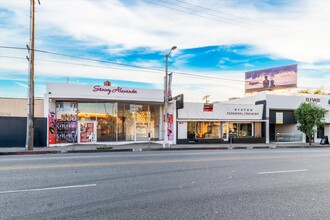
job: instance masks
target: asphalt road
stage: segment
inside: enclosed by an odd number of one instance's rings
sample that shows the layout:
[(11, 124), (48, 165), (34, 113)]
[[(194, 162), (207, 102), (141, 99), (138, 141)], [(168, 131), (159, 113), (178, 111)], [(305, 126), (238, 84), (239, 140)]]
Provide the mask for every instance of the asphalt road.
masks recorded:
[(329, 219), (330, 213), (330, 149), (266, 149), (264, 150), (212, 150), (206, 151), (146, 152), (42, 155), (0, 156), (0, 219), (167, 219), (300, 219)]

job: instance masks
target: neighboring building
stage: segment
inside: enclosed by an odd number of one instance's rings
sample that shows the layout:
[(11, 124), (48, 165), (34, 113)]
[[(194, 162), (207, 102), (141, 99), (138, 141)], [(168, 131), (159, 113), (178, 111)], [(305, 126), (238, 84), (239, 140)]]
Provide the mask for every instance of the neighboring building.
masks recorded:
[(324, 135), (330, 137), (330, 95), (323, 95), (291, 93), (277, 93), (264, 91), (257, 94), (257, 95), (228, 101), (227, 103), (236, 104), (250, 104), (254, 103), (258, 101), (265, 101), (266, 124), (265, 128), (266, 138), (266, 143), (277, 141), (276, 135), (279, 133), (281, 138), (280, 141), (289, 142), (304, 142), (308, 141), (305, 135), (297, 129), (297, 122), (294, 116), (294, 110), (298, 108), (301, 103), (305, 102), (309, 102), (314, 103), (318, 105), (326, 110), (325, 123), (324, 127), (317, 128), (317, 132), (315, 133), (312, 141), (319, 142)]
[[(21, 117), (26, 117), (27, 115), (27, 99), (25, 98), (0, 98), (0, 116)], [(44, 99), (42, 98), (35, 98), (34, 108), (35, 112), (35, 117), (44, 117)]]
[(263, 103), (235, 104), (229, 104), (225, 102), (218, 102), (213, 104), (207, 103), (185, 103), (183, 108), (177, 110), (177, 115), (176, 119), (177, 125), (177, 143), (219, 143), (232, 141), (236, 143), (265, 143), (265, 134), (262, 129), (266, 121), (263, 117), (263, 113), (264, 107)]
[[(26, 142), (27, 114), (27, 98), (0, 98), (0, 147), (24, 147)], [(34, 113), (35, 117), (34, 122), (34, 146), (42, 147), (47, 146), (47, 118), (44, 118), (44, 99), (40, 98), (35, 98), (34, 107)]]

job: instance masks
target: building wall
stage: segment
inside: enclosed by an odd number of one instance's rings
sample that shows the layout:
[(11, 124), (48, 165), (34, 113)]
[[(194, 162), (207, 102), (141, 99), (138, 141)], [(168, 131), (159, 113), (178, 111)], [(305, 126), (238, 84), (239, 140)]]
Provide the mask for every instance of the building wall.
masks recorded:
[(291, 125), (275, 125), (275, 133), (302, 133), (296, 128), (298, 127), (294, 124), (289, 124)]
[[(25, 98), (0, 98), (0, 116), (21, 117), (26, 117), (27, 115), (27, 99)], [(44, 117), (44, 99), (38, 98), (36, 98), (35, 101), (34, 109), (35, 113), (35, 117)]]

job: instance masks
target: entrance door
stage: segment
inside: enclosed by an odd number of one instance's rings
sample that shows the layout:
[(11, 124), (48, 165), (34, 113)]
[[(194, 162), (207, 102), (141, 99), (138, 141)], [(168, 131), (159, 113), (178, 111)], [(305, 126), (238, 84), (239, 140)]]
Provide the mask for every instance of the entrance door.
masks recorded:
[(148, 141), (149, 137), (148, 136), (148, 132), (149, 128), (148, 123), (138, 122), (136, 122), (136, 141)]
[(228, 141), (229, 134), (228, 133), (228, 123), (222, 123), (222, 135), (221, 136), (224, 141)]

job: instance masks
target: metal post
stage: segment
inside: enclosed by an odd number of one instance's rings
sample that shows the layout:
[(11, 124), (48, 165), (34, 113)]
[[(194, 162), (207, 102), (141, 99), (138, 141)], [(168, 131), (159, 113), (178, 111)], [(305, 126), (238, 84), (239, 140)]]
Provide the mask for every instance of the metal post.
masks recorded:
[(170, 51), (166, 54), (165, 58), (166, 58), (165, 74), (164, 97), (164, 137), (163, 148), (166, 148), (166, 145), (168, 145), (168, 108), (167, 110), (168, 106), (168, 58), (171, 52), (177, 48), (176, 46), (173, 46)]
[(163, 148), (166, 148), (166, 146), (168, 143), (168, 130), (167, 132), (168, 126), (168, 115), (167, 117), (168, 111), (167, 112), (168, 104), (168, 58), (169, 54), (166, 54), (166, 59), (165, 76), (165, 80), (164, 97), (164, 137)]

